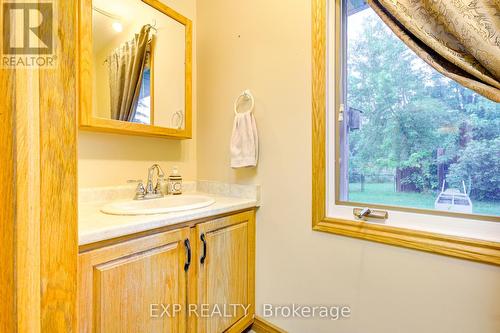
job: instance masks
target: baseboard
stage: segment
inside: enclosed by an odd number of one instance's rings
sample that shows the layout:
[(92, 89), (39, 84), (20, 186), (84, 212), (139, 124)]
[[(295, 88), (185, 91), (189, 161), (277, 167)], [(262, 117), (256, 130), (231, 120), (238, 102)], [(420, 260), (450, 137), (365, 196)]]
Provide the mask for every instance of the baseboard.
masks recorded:
[(280, 328), (261, 318), (257, 316), (255, 316), (254, 322), (252, 326), (251, 325), (251, 329), (257, 333), (288, 333), (288, 332)]

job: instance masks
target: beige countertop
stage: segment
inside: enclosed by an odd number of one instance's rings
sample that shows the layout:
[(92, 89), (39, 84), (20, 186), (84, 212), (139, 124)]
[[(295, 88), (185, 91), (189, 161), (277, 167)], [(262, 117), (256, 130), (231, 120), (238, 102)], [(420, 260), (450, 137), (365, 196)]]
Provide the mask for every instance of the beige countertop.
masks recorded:
[(198, 191), (193, 191), (188, 194), (200, 194), (212, 197), (216, 201), (212, 205), (202, 208), (190, 210), (153, 215), (138, 215), (130, 216), (105, 214), (100, 211), (101, 207), (107, 203), (117, 199), (104, 196), (97, 196), (92, 200), (86, 200), (79, 202), (79, 216), (78, 225), (79, 245), (84, 245), (132, 234), (189, 221), (200, 219), (255, 207), (259, 206), (259, 197), (236, 197), (218, 193), (210, 193)]

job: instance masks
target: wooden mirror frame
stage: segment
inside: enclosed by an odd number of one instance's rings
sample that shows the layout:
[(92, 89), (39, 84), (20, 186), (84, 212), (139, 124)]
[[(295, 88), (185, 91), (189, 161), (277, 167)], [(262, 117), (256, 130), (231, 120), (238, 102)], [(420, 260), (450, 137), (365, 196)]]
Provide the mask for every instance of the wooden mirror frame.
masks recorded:
[(79, 29), (78, 33), (79, 39), (79, 128), (83, 130), (115, 133), (132, 135), (161, 137), (177, 139), (188, 139), (192, 138), (192, 22), (187, 18), (162, 3), (157, 0), (142, 0), (142, 2), (152, 7), (185, 26), (185, 125), (183, 129), (178, 129), (121, 121), (110, 119), (100, 118), (93, 115), (92, 98), (92, 81), (93, 77), (92, 70), (92, 0), (79, 0)]

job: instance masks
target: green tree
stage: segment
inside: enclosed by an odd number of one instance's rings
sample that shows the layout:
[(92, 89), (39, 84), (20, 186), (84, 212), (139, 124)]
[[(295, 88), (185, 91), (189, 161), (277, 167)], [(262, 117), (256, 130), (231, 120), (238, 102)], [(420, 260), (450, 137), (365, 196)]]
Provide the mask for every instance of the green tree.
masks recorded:
[(348, 105), (363, 110), (363, 125), (361, 129), (350, 134), (350, 169), (370, 173), (382, 170), (389, 170), (413, 168), (420, 171), (410, 180), (420, 191), (437, 186), (435, 176), (436, 162), (434, 158), (436, 142), (441, 136), (438, 130), (441, 120), (446, 117), (448, 105), (438, 98), (432, 97), (429, 92), (432, 72), (421, 70), (422, 61), (410, 50), (377, 18), (370, 18), (364, 22), (364, 28), (359, 38), (349, 44), (348, 49)]
[[(374, 13), (363, 22), (362, 32), (355, 38), (348, 41), (348, 88), (347, 105), (363, 111), (361, 129), (349, 133), (349, 170), (351, 175), (357, 173), (368, 174), (407, 169), (415, 170), (403, 181), (412, 183), (420, 191), (440, 189), (437, 178), (437, 163), (443, 163), (449, 166), (448, 185), (461, 188), (462, 179), (472, 188), (471, 196), (475, 198), (498, 198), (500, 194), (498, 179), (500, 167), (499, 155), (500, 145), (500, 105), (490, 101), (442, 75), (426, 64), (390, 31)], [(437, 160), (437, 148), (443, 148), (446, 153)]]
[(492, 200), (500, 200), (500, 137), (490, 140), (471, 141), (468, 145), (461, 153), (457, 162), (451, 165), (449, 172), (448, 178), (452, 184), (459, 185), (463, 180), (469, 187), (468, 191), (473, 198)]

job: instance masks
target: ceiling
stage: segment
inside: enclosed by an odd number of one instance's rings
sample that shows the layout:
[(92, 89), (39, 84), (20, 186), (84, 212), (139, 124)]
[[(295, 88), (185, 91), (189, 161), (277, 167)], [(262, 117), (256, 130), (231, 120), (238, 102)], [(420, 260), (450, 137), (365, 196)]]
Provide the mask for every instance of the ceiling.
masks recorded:
[[(93, 7), (104, 11), (118, 18), (123, 27), (123, 31), (127, 32), (127, 27), (140, 20), (144, 20), (146, 23), (146, 17), (155, 15), (157, 11), (145, 3), (135, 0), (93, 0)], [(100, 50), (112, 41), (118, 34), (112, 27), (112, 23), (118, 20), (109, 17), (93, 9), (93, 36), (94, 50)]]

